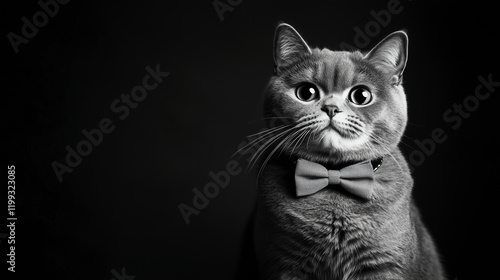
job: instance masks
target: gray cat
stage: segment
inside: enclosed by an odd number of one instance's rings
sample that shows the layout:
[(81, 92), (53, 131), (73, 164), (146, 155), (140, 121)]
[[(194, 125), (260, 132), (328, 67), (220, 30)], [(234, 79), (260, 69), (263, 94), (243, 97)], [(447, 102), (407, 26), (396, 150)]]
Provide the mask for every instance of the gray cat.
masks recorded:
[[(260, 274), (263, 279), (385, 279), (424, 280), (445, 279), (436, 249), (411, 196), (413, 181), (407, 164), (398, 147), (407, 122), (407, 104), (401, 78), (407, 61), (408, 38), (404, 31), (393, 32), (367, 53), (311, 49), (294, 28), (286, 24), (281, 24), (276, 28), (274, 52), (275, 71), (265, 91), (264, 108), (266, 120), (270, 122), (282, 121), (257, 136), (261, 144), (252, 160), (264, 159), (259, 178), (258, 202), (254, 228), (254, 243)], [(298, 162), (307, 164), (306, 169), (323, 168), (328, 175), (326, 187), (312, 190), (308, 175), (297, 176)], [(358, 164), (363, 166), (368, 175), (352, 179), (340, 178), (348, 173), (360, 173)], [(348, 180), (357, 181), (355, 190), (349, 188)], [(298, 182), (304, 185), (302, 190), (298, 189)], [(354, 167), (353, 172), (345, 170)]]

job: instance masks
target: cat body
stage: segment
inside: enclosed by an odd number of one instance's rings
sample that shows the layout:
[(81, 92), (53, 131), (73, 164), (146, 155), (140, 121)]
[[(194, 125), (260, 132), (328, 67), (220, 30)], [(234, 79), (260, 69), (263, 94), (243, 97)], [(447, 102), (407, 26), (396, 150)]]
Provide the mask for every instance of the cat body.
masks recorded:
[[(283, 124), (271, 128), (260, 140), (265, 140), (259, 151), (269, 150), (259, 175), (258, 203), (254, 227), (255, 250), (262, 279), (385, 279), (424, 280), (445, 279), (434, 244), (422, 221), (411, 196), (413, 181), (407, 164), (398, 147), (407, 119), (405, 92), (402, 86), (402, 75), (407, 59), (407, 37), (403, 31), (391, 34), (367, 54), (356, 52), (334, 52), (327, 49), (311, 49), (294, 29), (285, 23), (277, 27), (275, 38), (275, 56), (276, 72), (266, 89), (264, 107), (267, 120), (281, 119)], [(319, 163), (330, 169), (339, 169), (352, 163), (383, 158), (382, 164), (375, 170), (372, 184), (373, 194), (370, 199), (363, 199), (337, 186), (329, 186), (311, 195), (298, 197), (294, 178), (295, 162), (300, 158)]]
[[(432, 241), (420, 219), (419, 214), (410, 197), (412, 181), (408, 171), (403, 177), (394, 174), (401, 174), (400, 167), (389, 156), (375, 173), (374, 196), (370, 202), (363, 202), (347, 193), (337, 189), (326, 189), (314, 195), (296, 199), (294, 189), (293, 166), (271, 162), (267, 164), (259, 183), (259, 198), (254, 233), (260, 270), (265, 279), (406, 279), (442, 279), (438, 258)], [(401, 164), (405, 161), (398, 151), (394, 151), (393, 155)], [(392, 192), (387, 189), (398, 189), (400, 192)], [(405, 164), (403, 169), (408, 170)]]

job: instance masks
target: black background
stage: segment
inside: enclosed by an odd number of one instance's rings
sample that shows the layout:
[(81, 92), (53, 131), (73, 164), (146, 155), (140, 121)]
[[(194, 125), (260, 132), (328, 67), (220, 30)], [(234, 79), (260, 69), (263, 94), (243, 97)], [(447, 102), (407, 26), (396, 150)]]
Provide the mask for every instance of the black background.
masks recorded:
[[(9, 31), (21, 35), (22, 17), (31, 18), (40, 8), (35, 0), (2, 4), (3, 54), (2, 158), (7, 178), (6, 165), (16, 165), (16, 275), (20, 279), (30, 276), (45, 279), (111, 279), (123, 269), (137, 279), (234, 279), (244, 231), (255, 201), (255, 171), (232, 176), (229, 185), (186, 225), (178, 209), (180, 203), (192, 204), (193, 188), (202, 189), (211, 179), (207, 173), (223, 170), (240, 143), (263, 126), (261, 114), (262, 92), (273, 70), (272, 41), (275, 26), (281, 21), (292, 24), (311, 45), (336, 49), (342, 41), (354, 46), (355, 26), (363, 30), (374, 19), (370, 12), (386, 9), (388, 1), (243, 1), (231, 11), (224, 12), (222, 22), (210, 1), (73, 1), (61, 6), (59, 12), (15, 53), (7, 37)], [(498, 232), (495, 228), (497, 181), (492, 180), (498, 173), (498, 88), (454, 130), (442, 114), (475, 93), (479, 75), (500, 81), (497, 41), (500, 35), (496, 9), (479, 1), (470, 2), (399, 0), (403, 9), (372, 37), (366, 51), (388, 34), (399, 29), (406, 29), (410, 38), (409, 58), (404, 81), (409, 107), (409, 123), (401, 147), (408, 157), (417, 147), (415, 140), (429, 139), (434, 128), (442, 128), (448, 137), (414, 170), (415, 185), (414, 195), (425, 222), (434, 237), (450, 279), (485, 279), (494, 275), (499, 254), (488, 255), (497, 243)], [(81, 129), (95, 129), (102, 118), (110, 118), (117, 127), (70, 173), (65, 173), (60, 184), (51, 166), (53, 160), (64, 164), (67, 144), (73, 148), (84, 138)], [(154, 68), (157, 64), (170, 75), (121, 121), (110, 109), (110, 103), (141, 83), (148, 65)], [(6, 265), (7, 239), (2, 238), (0, 248), (3, 274), (13, 277)], [(7, 190), (1, 200), (7, 209)], [(247, 161), (238, 159), (243, 168)], [(0, 234), (8, 230), (2, 225)]]

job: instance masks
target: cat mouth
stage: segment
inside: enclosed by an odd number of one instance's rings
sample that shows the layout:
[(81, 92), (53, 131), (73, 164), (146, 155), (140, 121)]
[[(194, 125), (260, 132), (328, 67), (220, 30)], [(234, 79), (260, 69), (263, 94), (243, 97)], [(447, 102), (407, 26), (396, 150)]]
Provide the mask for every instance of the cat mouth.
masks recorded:
[(335, 132), (340, 136), (344, 138), (353, 139), (357, 138), (357, 133), (353, 133), (356, 132), (346, 124), (336, 121), (332, 119), (327, 126), (326, 126), (324, 130), (331, 133), (331, 132)]

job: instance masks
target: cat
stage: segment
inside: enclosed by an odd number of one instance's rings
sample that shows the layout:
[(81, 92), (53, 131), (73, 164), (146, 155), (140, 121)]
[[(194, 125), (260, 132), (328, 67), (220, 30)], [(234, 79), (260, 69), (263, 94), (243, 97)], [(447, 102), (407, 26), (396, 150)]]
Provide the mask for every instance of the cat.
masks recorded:
[[(270, 80), (264, 94), (264, 113), (269, 129), (258, 135), (254, 143), (261, 143), (252, 161), (263, 160), (258, 178), (258, 194), (253, 233), (256, 258), (261, 279), (373, 279), (436, 280), (446, 279), (434, 242), (422, 221), (411, 195), (413, 184), (408, 165), (398, 147), (407, 123), (407, 104), (401, 78), (408, 59), (408, 37), (404, 31), (397, 31), (387, 36), (368, 52), (352, 51), (332, 51), (328, 49), (311, 48), (293, 27), (282, 22), (276, 28), (274, 40), (275, 73)], [(373, 169), (367, 197), (359, 196), (337, 185), (330, 185), (312, 194), (298, 196), (295, 171), (300, 160), (332, 170), (339, 170), (347, 166), (368, 161)]]

